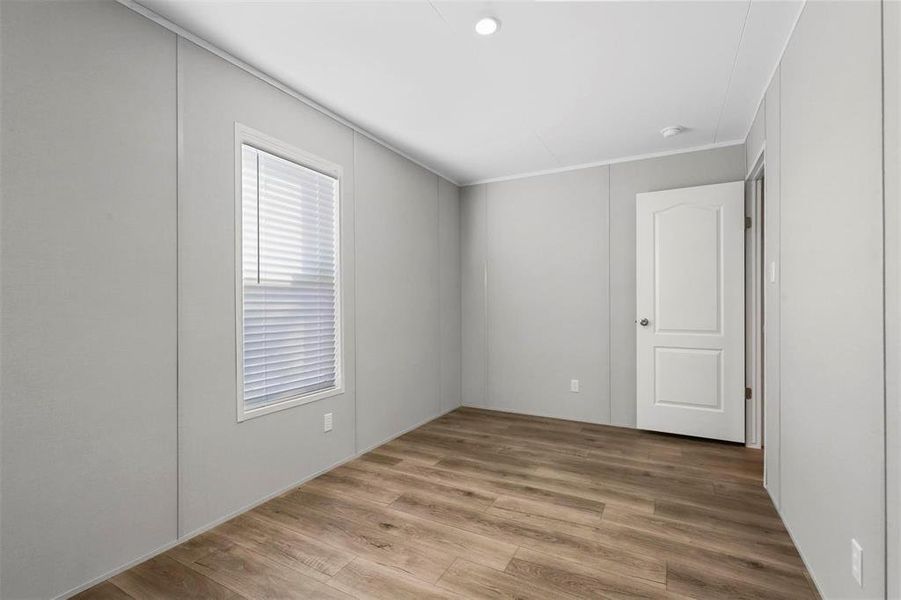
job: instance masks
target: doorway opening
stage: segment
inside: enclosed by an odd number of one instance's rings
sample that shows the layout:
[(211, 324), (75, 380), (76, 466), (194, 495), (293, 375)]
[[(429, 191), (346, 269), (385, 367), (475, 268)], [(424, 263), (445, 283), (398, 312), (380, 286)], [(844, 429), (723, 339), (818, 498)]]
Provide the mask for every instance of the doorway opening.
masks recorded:
[(765, 340), (765, 297), (766, 283), (764, 242), (765, 186), (765, 163), (762, 151), (747, 178), (745, 211), (746, 219), (745, 254), (746, 298), (745, 372), (746, 390), (746, 446), (763, 449), (766, 437), (764, 413), (766, 406), (764, 390)]

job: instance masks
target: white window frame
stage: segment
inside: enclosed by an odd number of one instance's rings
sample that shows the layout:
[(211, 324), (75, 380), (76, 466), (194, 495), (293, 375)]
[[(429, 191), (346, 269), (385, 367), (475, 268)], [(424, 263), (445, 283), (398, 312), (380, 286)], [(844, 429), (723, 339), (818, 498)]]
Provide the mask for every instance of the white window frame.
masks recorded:
[[(341, 225), (343, 221), (342, 185), (343, 179), (343, 170), (341, 166), (299, 149), (268, 135), (236, 122), (235, 127), (235, 150), (234, 187), (235, 229), (235, 283), (236, 387), (237, 419), (238, 423), (251, 419), (342, 394), (345, 390), (344, 376), (343, 303), (341, 256)], [(242, 161), (242, 148), (245, 144), (283, 159), (326, 175), (337, 180), (336, 265), (336, 371), (335, 386), (324, 390), (292, 397), (270, 405), (250, 410), (245, 410), (243, 370), (243, 232)]]

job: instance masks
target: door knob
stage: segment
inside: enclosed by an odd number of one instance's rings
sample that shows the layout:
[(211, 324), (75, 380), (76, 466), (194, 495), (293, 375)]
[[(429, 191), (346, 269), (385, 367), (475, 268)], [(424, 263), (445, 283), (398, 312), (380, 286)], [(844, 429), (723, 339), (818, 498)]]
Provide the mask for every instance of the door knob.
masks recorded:
[(646, 318), (642, 318), (639, 322), (640, 325), (644, 327), (648, 325), (649, 324), (649, 320)]

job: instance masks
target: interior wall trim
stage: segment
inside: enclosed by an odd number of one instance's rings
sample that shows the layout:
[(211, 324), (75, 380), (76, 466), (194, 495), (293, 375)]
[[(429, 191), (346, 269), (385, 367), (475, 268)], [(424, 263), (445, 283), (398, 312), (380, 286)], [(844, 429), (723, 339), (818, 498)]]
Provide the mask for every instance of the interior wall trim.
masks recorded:
[(185, 39), (225, 60), (298, 100), (317, 111), (360, 134), (432, 173), (460, 187), (460, 183), (453, 178), (420, 161), (337, 113), (307, 97), (295, 89), (285, 84), (257, 68), (247, 63), (167, 19), (133, 0), (116, 0), (117, 2)]
[(484, 179), (462, 184), (463, 187), (508, 181), (526, 178), (560, 173), (597, 167), (676, 155), (707, 150), (731, 147), (745, 144), (745, 139), (726, 141), (665, 151), (627, 156), (592, 162), (516, 174), (494, 178)]
[(764, 160), (766, 143), (764, 142), (751, 163), (751, 166), (748, 170), (745, 176), (745, 180), (750, 180), (760, 173)]
[(761, 96), (758, 102), (751, 121), (743, 139), (747, 140), (754, 123), (754, 119), (763, 105), (767, 93), (782, 63), (783, 58), (791, 40), (794, 36), (795, 31), (802, 15), (807, 5), (807, 0), (803, 0), (803, 4), (799, 10), (790, 29), (784, 45), (779, 53), (778, 59), (775, 64), (764, 88)]

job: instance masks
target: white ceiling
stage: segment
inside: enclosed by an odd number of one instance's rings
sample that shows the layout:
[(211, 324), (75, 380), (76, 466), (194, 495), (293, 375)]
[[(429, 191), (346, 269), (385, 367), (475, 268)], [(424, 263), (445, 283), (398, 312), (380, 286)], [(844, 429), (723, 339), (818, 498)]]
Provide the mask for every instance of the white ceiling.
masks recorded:
[[(703, 2), (305, 2), (139, 0), (146, 7), (271, 76), (368, 131), (422, 163), (461, 184), (531, 172), (742, 140), (803, 3), (799, 1), (740, 0)], [(498, 16), (503, 25), (496, 35), (482, 38), (473, 32), (474, 22), (484, 15)], [(682, 135), (664, 140), (658, 130), (671, 124), (688, 127)]]

